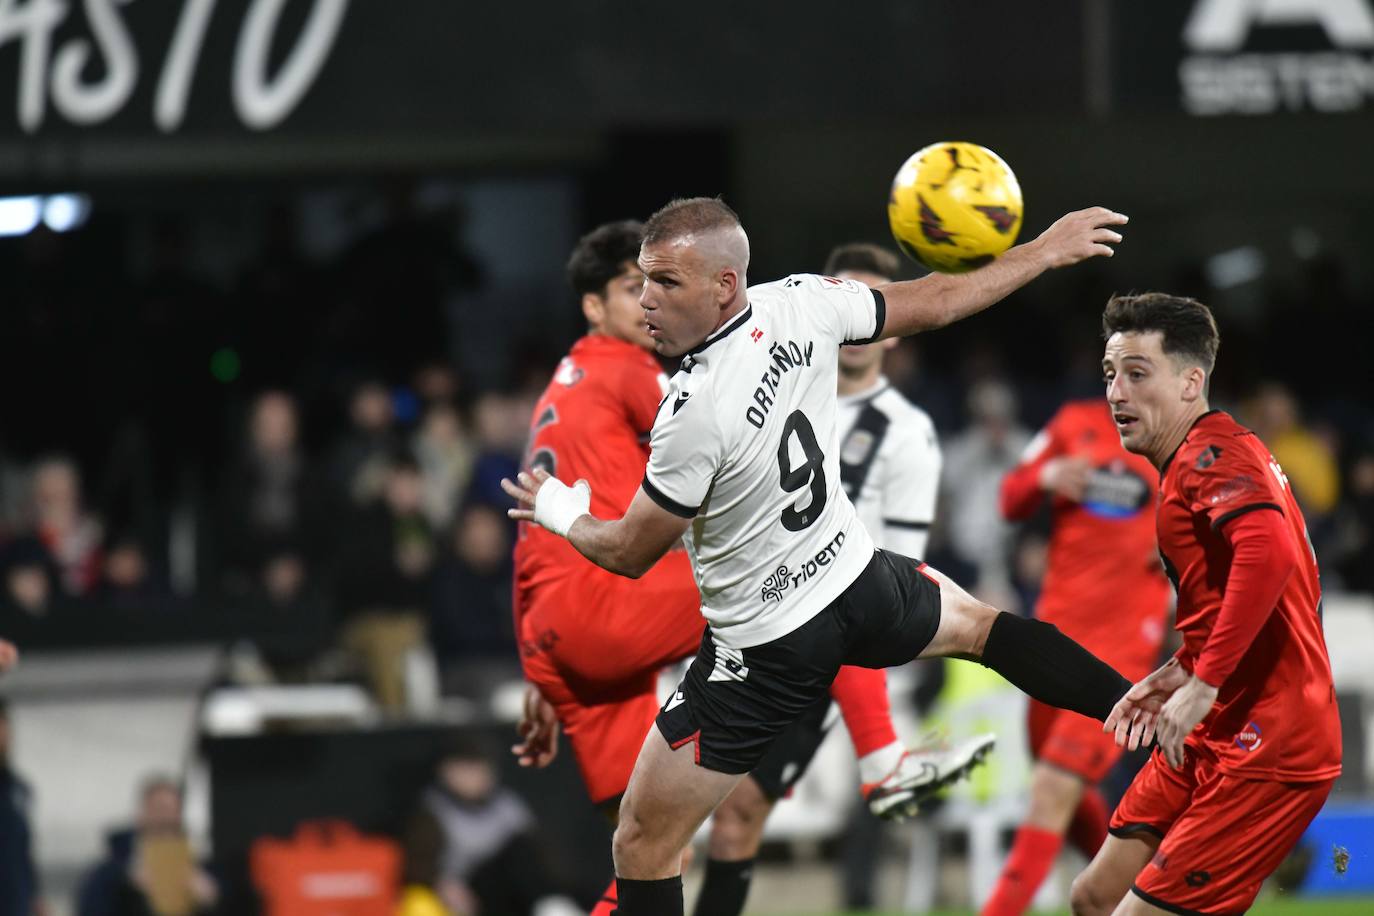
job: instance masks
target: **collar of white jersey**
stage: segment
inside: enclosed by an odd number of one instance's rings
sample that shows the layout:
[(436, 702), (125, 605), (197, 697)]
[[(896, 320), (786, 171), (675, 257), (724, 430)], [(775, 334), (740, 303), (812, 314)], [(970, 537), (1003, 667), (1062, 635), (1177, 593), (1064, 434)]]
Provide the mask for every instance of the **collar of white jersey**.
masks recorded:
[(745, 324), (752, 314), (752, 304), (747, 304), (745, 309), (728, 324), (715, 331), (699, 344), (687, 352), (683, 357), (690, 358), (700, 353), (713, 344), (727, 336)]
[(845, 407), (852, 406), (862, 406), (890, 388), (890, 382), (884, 375), (880, 375), (873, 386), (860, 392), (838, 396), (838, 404)]

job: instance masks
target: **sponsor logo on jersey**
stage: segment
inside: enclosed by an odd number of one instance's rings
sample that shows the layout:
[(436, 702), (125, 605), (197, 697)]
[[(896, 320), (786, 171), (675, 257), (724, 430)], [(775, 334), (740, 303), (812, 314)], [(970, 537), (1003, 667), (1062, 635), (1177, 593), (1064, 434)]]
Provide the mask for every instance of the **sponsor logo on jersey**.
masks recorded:
[(1145, 480), (1128, 469), (1123, 462), (1115, 461), (1106, 467), (1096, 469), (1091, 473), (1082, 503), (1085, 510), (1100, 517), (1112, 519), (1128, 518), (1143, 510), (1149, 501), (1149, 486)]
[(1212, 445), (1201, 452), (1196, 460), (1195, 465), (1197, 469), (1204, 470), (1212, 466), (1215, 462), (1222, 455), (1222, 451), (1219, 447)]
[(679, 687), (663, 708), (664, 713), (671, 711), (685, 702), (685, 695), (683, 690)]
[(743, 655), (741, 651), (716, 644), (715, 648), (715, 662), (713, 670), (707, 681), (745, 681), (750, 670), (744, 663)]
[(846, 538), (845, 531), (840, 531), (812, 557), (801, 564), (794, 570), (785, 565), (781, 565), (765, 580), (761, 589), (761, 596), (764, 601), (781, 600), (785, 592), (806, 582), (835, 559)]
[(841, 462), (845, 464), (858, 465), (864, 463), (873, 447), (876, 439), (870, 431), (861, 429), (855, 429), (845, 438), (841, 452)]
[(1195, 870), (1189, 872), (1185, 877), (1185, 882), (1191, 887), (1201, 887), (1207, 884), (1211, 878), (1210, 872), (1203, 870)]
[(554, 381), (565, 387), (570, 387), (576, 384), (585, 376), (585, 372), (569, 357), (563, 357), (554, 375)]
[(763, 337), (763, 331), (756, 327), (750, 332), (750, 336), (753, 341), (757, 343)]
[(794, 341), (783, 343), (774, 341), (770, 346), (768, 352), (770, 363), (753, 394), (754, 403), (746, 409), (747, 421), (756, 428), (761, 429), (770, 410), (781, 379), (784, 375), (796, 368), (811, 366), (814, 344), (811, 340), (801, 344)]
[(1250, 721), (1235, 737), (1236, 746), (1248, 752), (1255, 752), (1262, 744), (1262, 730), (1256, 722)]
[(1210, 504), (1217, 505), (1235, 501), (1242, 497), (1260, 490), (1260, 485), (1254, 478), (1247, 474), (1240, 474), (1220, 487), (1210, 498)]
[(690, 397), (690, 392), (685, 392), (679, 392), (673, 406), (673, 413), (674, 415), (683, 407)]

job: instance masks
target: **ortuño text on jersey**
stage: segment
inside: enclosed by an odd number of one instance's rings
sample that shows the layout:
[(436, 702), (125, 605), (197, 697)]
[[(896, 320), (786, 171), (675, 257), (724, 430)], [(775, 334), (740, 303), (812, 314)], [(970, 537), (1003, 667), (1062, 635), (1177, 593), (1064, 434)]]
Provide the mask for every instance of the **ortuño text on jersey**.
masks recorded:
[(771, 363), (763, 374), (753, 396), (755, 403), (747, 408), (746, 416), (750, 424), (761, 429), (774, 401), (773, 394), (777, 391), (780, 378), (793, 368), (811, 365), (814, 343), (808, 340), (803, 346), (794, 341), (783, 343), (774, 341), (770, 346), (768, 352)]

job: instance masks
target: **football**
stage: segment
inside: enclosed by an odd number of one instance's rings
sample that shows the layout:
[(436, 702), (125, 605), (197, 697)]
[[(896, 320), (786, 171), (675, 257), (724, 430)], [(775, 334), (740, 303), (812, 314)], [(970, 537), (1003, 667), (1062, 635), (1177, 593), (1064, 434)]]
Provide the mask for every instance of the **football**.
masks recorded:
[(918, 151), (904, 162), (893, 180), (888, 206), (889, 225), (897, 243), (905, 253), (929, 269), (949, 273), (966, 272), (988, 263), (1014, 243), (1022, 223), (1023, 203), (1019, 182), (1006, 162), (991, 150), (970, 142), (937, 142)]

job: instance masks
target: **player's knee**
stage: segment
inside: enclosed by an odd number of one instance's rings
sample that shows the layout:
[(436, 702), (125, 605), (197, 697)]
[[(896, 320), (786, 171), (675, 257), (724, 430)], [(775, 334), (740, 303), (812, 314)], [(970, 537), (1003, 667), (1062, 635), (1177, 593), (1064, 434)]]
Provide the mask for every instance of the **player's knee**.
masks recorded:
[(1078, 876), (1072, 883), (1070, 894), (1071, 912), (1076, 916), (1104, 916), (1111, 913), (1118, 901), (1109, 900), (1104, 888), (1094, 881), (1092, 868), (1090, 868)]
[(733, 861), (752, 857), (757, 851), (764, 824), (770, 806), (762, 796), (754, 797), (747, 793), (734, 792), (723, 801), (713, 814), (709, 846), (710, 857), (720, 860)]
[(623, 876), (629, 876), (637, 873), (645, 858), (645, 848), (647, 840), (645, 825), (626, 806), (622, 806), (612, 840), (613, 859), (616, 867), (616, 873)]

